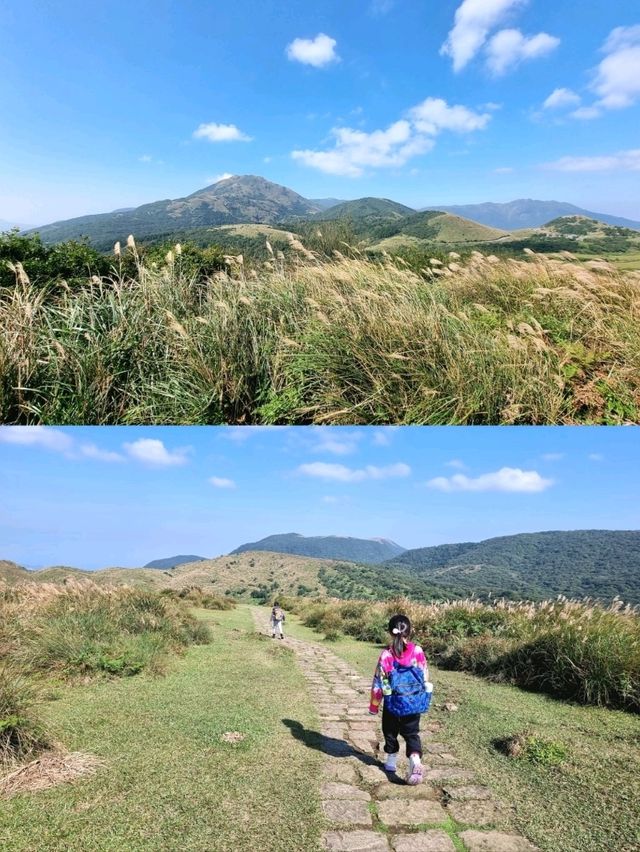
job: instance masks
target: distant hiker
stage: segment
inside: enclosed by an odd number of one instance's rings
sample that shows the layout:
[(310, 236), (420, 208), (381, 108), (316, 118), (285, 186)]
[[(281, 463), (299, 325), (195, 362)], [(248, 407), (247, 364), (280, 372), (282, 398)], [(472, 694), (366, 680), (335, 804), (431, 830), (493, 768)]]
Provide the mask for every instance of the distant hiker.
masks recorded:
[(407, 616), (398, 613), (389, 620), (388, 631), (393, 637), (392, 643), (380, 654), (372, 685), (369, 712), (374, 715), (378, 713), (380, 703), (384, 700), (382, 727), (385, 742), (384, 749), (387, 756), (383, 769), (388, 772), (396, 772), (399, 747), (398, 735), (404, 738), (410, 765), (407, 783), (411, 785), (420, 784), (423, 778), (422, 748), (419, 730), (421, 714), (427, 711), (430, 702), (432, 686), (428, 681), (428, 665), (424, 652), (420, 646), (409, 641), (412, 633), (411, 622)]
[(276, 634), (281, 639), (283, 639), (283, 624), (285, 620), (285, 614), (278, 602), (275, 602), (271, 612), (271, 616), (272, 638), (276, 638)]

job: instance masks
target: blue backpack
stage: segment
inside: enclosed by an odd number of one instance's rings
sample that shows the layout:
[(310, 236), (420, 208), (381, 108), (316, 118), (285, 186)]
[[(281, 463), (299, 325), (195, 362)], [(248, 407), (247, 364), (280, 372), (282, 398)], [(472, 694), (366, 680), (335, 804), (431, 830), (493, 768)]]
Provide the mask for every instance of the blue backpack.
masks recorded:
[(404, 716), (424, 713), (428, 710), (431, 698), (431, 692), (427, 690), (422, 669), (416, 666), (403, 666), (394, 659), (393, 668), (389, 675), (389, 680), (392, 693), (384, 696), (384, 705), (386, 710), (396, 716)]

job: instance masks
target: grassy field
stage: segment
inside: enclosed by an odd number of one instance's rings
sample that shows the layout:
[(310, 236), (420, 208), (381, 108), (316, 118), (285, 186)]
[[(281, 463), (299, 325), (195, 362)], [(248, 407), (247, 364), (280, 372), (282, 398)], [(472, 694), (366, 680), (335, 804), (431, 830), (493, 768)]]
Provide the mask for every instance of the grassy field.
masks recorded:
[(165, 261), (146, 266), (132, 243), (125, 258), (115, 259), (112, 276), (95, 276), (84, 285), (31, 284), (22, 266), (14, 264), (16, 284), (0, 288), (0, 419), (6, 423), (167, 423), (486, 424), (627, 423), (640, 421), (640, 308), (637, 272), (620, 272), (604, 261), (577, 262), (571, 254), (554, 259), (539, 255), (503, 260), (474, 251), (463, 265), (458, 256), (428, 259), (418, 271), (387, 255), (374, 262), (340, 256), (322, 261), (294, 238), (289, 262), (277, 250), (260, 270), (246, 269), (242, 256), (228, 257), (228, 271), (205, 276), (188, 272), (178, 248), (168, 252)]
[[(3, 802), (0, 811), (0, 848), (8, 852), (46, 850), (196, 850), (211, 849), (318, 850), (321, 825), (317, 780), (320, 755), (292, 738), (281, 718), (293, 715), (307, 727), (316, 723), (300, 671), (291, 664), (291, 652), (255, 635), (249, 609), (244, 606), (230, 612), (198, 612), (213, 631), (213, 644), (192, 648), (185, 657), (172, 661), (165, 677), (140, 676), (59, 690), (60, 697), (43, 705), (39, 712), (49, 728), (69, 749), (97, 754), (105, 763), (94, 777), (39, 793), (19, 795)], [(220, 740), (224, 732), (240, 732), (245, 738), (234, 746)]]
[[(582, 707), (500, 684), (491, 683), (464, 673), (432, 669), (436, 705), (448, 700), (458, 704), (459, 712), (436, 716), (446, 723), (440, 739), (450, 743), (461, 762), (473, 769), (501, 800), (515, 809), (514, 822), (519, 831), (544, 850), (552, 852), (602, 852), (608, 850), (631, 852), (640, 845), (640, 813), (636, 805), (640, 799), (640, 720), (638, 715), (592, 707)], [(492, 742), (525, 730), (544, 738), (562, 743), (568, 749), (567, 761), (556, 767), (509, 759), (494, 747)], [(372, 675), (380, 646), (344, 637), (330, 644), (331, 649), (365, 675)], [(291, 618), (287, 621), (290, 634), (302, 639), (318, 642), (318, 634)]]

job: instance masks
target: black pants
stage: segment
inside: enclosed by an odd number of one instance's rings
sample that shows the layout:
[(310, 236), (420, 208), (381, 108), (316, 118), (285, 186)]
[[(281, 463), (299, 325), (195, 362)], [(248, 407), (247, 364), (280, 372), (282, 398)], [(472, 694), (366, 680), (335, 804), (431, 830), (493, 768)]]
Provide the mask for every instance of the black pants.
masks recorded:
[(394, 715), (383, 708), (382, 723), (382, 729), (385, 741), (384, 750), (387, 754), (393, 754), (398, 752), (400, 748), (398, 738), (399, 734), (405, 739), (407, 757), (414, 753), (422, 756), (422, 747), (419, 733), (420, 717), (418, 713), (400, 717)]

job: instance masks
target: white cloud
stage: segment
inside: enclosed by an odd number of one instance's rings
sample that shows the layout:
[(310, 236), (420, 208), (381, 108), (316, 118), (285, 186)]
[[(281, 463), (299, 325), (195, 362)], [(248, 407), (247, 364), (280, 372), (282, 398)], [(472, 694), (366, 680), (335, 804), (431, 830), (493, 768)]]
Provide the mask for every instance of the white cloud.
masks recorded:
[(626, 151), (622, 151), (612, 155), (590, 156), (565, 156), (556, 161), (544, 164), (544, 168), (566, 172), (595, 172), (618, 171), (640, 171), (640, 148)]
[(384, 130), (376, 130), (369, 133), (345, 127), (335, 128), (331, 132), (335, 139), (334, 148), (324, 151), (308, 150), (293, 150), (292, 158), (326, 173), (351, 177), (361, 176), (366, 168), (401, 167), (414, 157), (429, 151), (435, 146), (434, 137), (444, 130), (461, 133), (466, 133), (485, 128), (490, 119), (489, 113), (480, 114), (460, 105), (449, 106), (445, 100), (434, 98), (428, 98), (409, 110), (406, 118), (396, 121)]
[(24, 446), (37, 447), (57, 452), (68, 453), (72, 451), (74, 442), (69, 435), (53, 428), (41, 426), (0, 426), (0, 443), (5, 443)]
[(322, 67), (339, 59), (335, 51), (337, 41), (323, 33), (319, 33), (315, 39), (309, 39), (297, 38), (287, 46), (286, 50), (287, 56), (290, 60), (299, 62), (317, 67)]
[(598, 66), (591, 88), (599, 97), (598, 105), (606, 109), (617, 109), (632, 106), (640, 96), (640, 25), (626, 27), (617, 27), (609, 35), (602, 49), (606, 56)]
[(339, 502), (339, 498), (334, 496), (328, 495), (322, 497), (322, 502), (326, 503), (327, 504), (335, 504)]
[(229, 426), (227, 427), (221, 427), (215, 430), (216, 435), (237, 444), (241, 444), (250, 439), (266, 432), (274, 434), (283, 434), (290, 428), (286, 426)]
[(228, 179), (234, 177), (234, 174), (226, 172), (217, 175), (208, 177), (205, 181), (209, 184), (215, 184)]
[(459, 71), (467, 65), (484, 45), (491, 31), (501, 24), (508, 16), (510, 12), (514, 11), (526, 4), (527, 0), (463, 0), (462, 4), (456, 9), (454, 25), (440, 51), (441, 55), (447, 55), (452, 58), (454, 71)]
[(417, 130), (430, 136), (435, 136), (444, 130), (460, 133), (467, 133), (482, 129), (486, 127), (491, 118), (490, 113), (477, 113), (461, 105), (455, 105), (449, 106), (444, 99), (429, 97), (408, 112)]
[(510, 174), (514, 172), (514, 168), (512, 167), (498, 167), (493, 170), (493, 173), (499, 175), (506, 174)]
[(460, 459), (453, 459), (445, 463), (445, 466), (450, 467), (454, 469), (461, 470), (466, 470), (468, 466)]
[(598, 118), (602, 115), (601, 109), (596, 106), (583, 106), (571, 112), (570, 117), (580, 120), (590, 120)]
[(211, 142), (242, 141), (251, 141), (251, 137), (239, 130), (237, 126), (233, 124), (224, 125), (226, 124), (209, 123), (200, 125), (193, 134), (193, 137), (197, 139), (205, 139)]
[(311, 432), (312, 436), (315, 440), (313, 446), (313, 450), (318, 453), (329, 453), (335, 455), (348, 455), (355, 451), (363, 434), (356, 432), (342, 431), (337, 431), (331, 427), (312, 427)]
[(321, 479), (325, 481), (335, 481), (347, 483), (361, 482), (367, 480), (382, 480), (390, 478), (407, 477), (411, 472), (411, 468), (403, 463), (398, 463), (384, 467), (369, 465), (360, 469), (355, 469), (339, 464), (319, 462), (314, 462), (301, 465), (297, 468), (297, 472), (307, 476)]
[(588, 455), (588, 460), (596, 462), (600, 462), (604, 460), (604, 455), (603, 455), (599, 453), (592, 453)]
[(544, 453), (541, 457), (544, 461), (551, 462), (559, 461), (565, 458), (565, 453), (555, 453)]
[(130, 457), (137, 461), (153, 466), (160, 467), (178, 466), (187, 463), (187, 451), (184, 449), (179, 449), (172, 452), (167, 450), (162, 441), (155, 439), (140, 439), (132, 443), (124, 443), (124, 448)]
[(146, 154), (139, 157), (139, 162), (148, 163), (152, 162), (153, 159), (151, 155)]
[(373, 432), (371, 443), (375, 446), (388, 446), (391, 444), (392, 434), (393, 430), (399, 427), (389, 426), (382, 429), (378, 429)]
[(559, 39), (546, 33), (539, 33), (533, 36), (524, 36), (518, 29), (505, 29), (493, 36), (487, 46), (487, 66), (494, 75), (501, 76), (511, 69), (516, 67), (524, 61), (545, 56), (560, 45)]
[(60, 453), (71, 459), (86, 458), (107, 462), (120, 462), (126, 459), (119, 453), (101, 449), (92, 443), (78, 445), (72, 436), (57, 429), (41, 426), (9, 426), (0, 428), (0, 443), (7, 443), (29, 447), (34, 447)]
[(543, 104), (543, 109), (560, 109), (577, 105), (581, 102), (581, 97), (571, 89), (565, 88), (556, 88), (546, 99)]
[(125, 457), (121, 453), (101, 449), (93, 444), (84, 444), (79, 447), (79, 454), (84, 457), (106, 462), (121, 462), (125, 461)]
[(478, 492), (493, 491), (515, 493), (534, 493), (543, 491), (553, 484), (553, 480), (543, 478), (537, 471), (527, 471), (517, 468), (504, 467), (499, 470), (491, 473), (484, 474), (474, 478), (461, 474), (456, 474), (449, 478), (439, 477), (430, 480), (426, 483), (428, 487), (445, 492)]
[(227, 478), (217, 477), (209, 477), (209, 483), (213, 485), (214, 487), (222, 489), (235, 489), (236, 485), (235, 481)]

